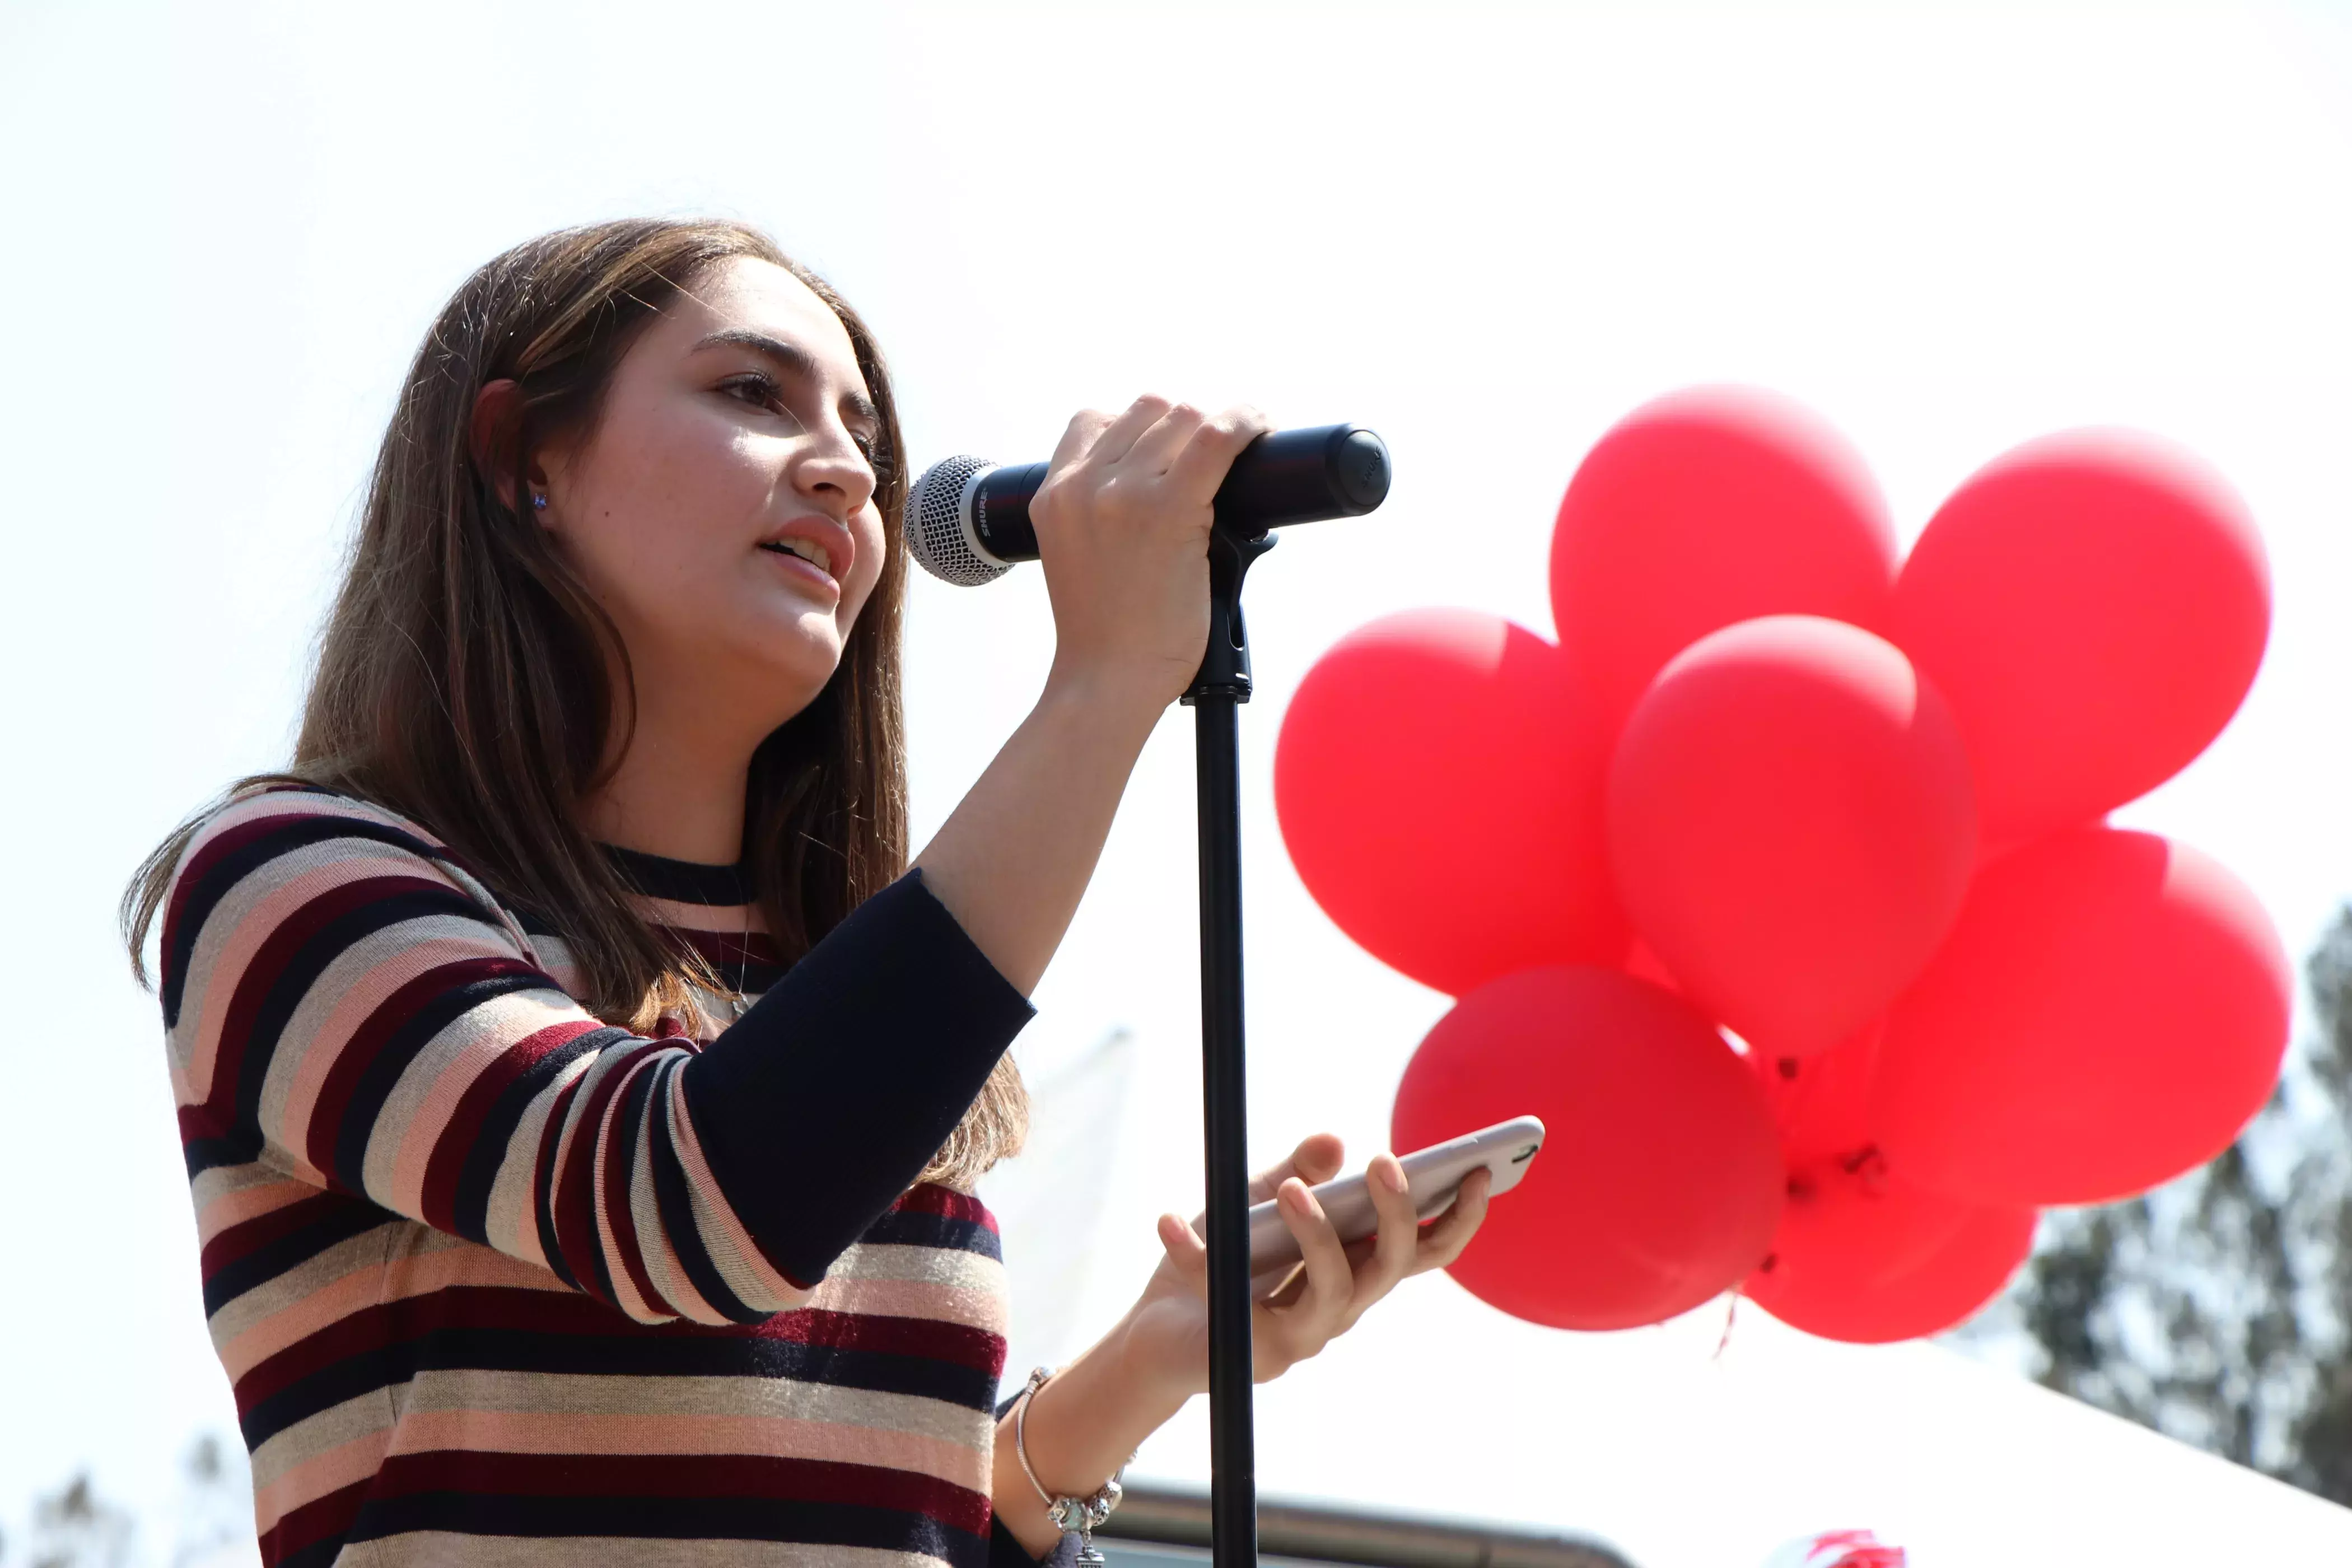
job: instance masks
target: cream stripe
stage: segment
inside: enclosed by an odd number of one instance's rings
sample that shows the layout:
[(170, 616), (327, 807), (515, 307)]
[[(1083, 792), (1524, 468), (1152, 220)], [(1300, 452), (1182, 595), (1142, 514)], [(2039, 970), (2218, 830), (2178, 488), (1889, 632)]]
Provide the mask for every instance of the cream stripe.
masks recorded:
[(563, 1415), (458, 1409), (425, 1411), (410, 1408), (392, 1435), (392, 1454), (457, 1450), (548, 1455), (740, 1455), (843, 1462), (917, 1473), (972, 1490), (986, 1491), (989, 1455), (966, 1446), (918, 1435), (790, 1418), (698, 1415), (662, 1417), (635, 1412)]
[(208, 1244), (220, 1234), (245, 1222), (321, 1194), (322, 1188), (308, 1183), (275, 1177), (275, 1173), (267, 1173), (272, 1179), (223, 1193), (198, 1208), (197, 1220), (200, 1246)]
[[(493, 929), (469, 917), (442, 914), (399, 922), (349, 946), (328, 964), (289, 1019), (265, 1083), (262, 1102), (263, 1126), (290, 1141), (303, 1138), (331, 1070), (352, 1039), (397, 990), (441, 965), (492, 956), (511, 959), (516, 955), (486, 939)], [(517, 1016), (518, 1037), (567, 1017), (584, 1016), (571, 1000), (551, 987), (499, 998), (528, 1009), (535, 997), (538, 1006)]]
[(257, 1494), (294, 1468), (362, 1438), (386, 1446), (394, 1418), (393, 1399), (386, 1390), (374, 1388), (303, 1419), (274, 1435), (252, 1454), (252, 1475)]
[(430, 1162), (466, 1092), (521, 1041), (547, 1027), (590, 1022), (568, 1001), (551, 991), (532, 990), (496, 995), (453, 1019), (414, 1057), (393, 1087), (375, 1121), (364, 1160), (366, 1187), (378, 1200), (406, 1214), (422, 1215), (424, 1186)]
[(604, 1053), (598, 1051), (579, 1056), (569, 1062), (531, 1099), (509, 1140), (492, 1185), (485, 1232), (491, 1243), (512, 1256), (545, 1266), (547, 1262), (538, 1226), (536, 1182), (539, 1152), (549, 1119), (562, 1091), (590, 1072)]
[(257, 1531), (266, 1532), (296, 1509), (374, 1475), (381, 1466), (386, 1450), (386, 1434), (376, 1432), (359, 1436), (283, 1469), (268, 1484), (256, 1484), (255, 1510)]
[(196, 1028), (187, 1053), (186, 1075), (196, 1102), (210, 1097), (224, 1025), (236, 989), (256, 953), (285, 921), (316, 898), (351, 881), (383, 874), (413, 875), (443, 881), (428, 862), (366, 840), (326, 840), (275, 857), (243, 878), (216, 904), (199, 933), (183, 984), (179, 1035), (186, 1037), (193, 1008)]
[(923, 1247), (860, 1243), (845, 1251), (809, 1300), (812, 1306), (826, 1306), (828, 1288), (836, 1289), (853, 1280), (900, 1279), (922, 1281), (961, 1289), (1002, 1291), (1004, 1273), (1000, 1261), (976, 1254)]
[(682, 1089), (670, 1109), (673, 1137), (687, 1180), (695, 1222), (707, 1249), (730, 1289), (755, 1310), (781, 1311), (807, 1302), (811, 1292), (793, 1284), (769, 1264), (724, 1196), (709, 1166), (685, 1100)]
[(399, 1222), (394, 1221), (341, 1241), (281, 1274), (258, 1284), (224, 1304), (209, 1319), (208, 1327), (215, 1346), (227, 1344), (262, 1321), (298, 1303), (302, 1298), (357, 1271), (374, 1279)]
[[(233, 1382), (279, 1352), (360, 1310), (385, 1302), (413, 1299), (454, 1287), (507, 1288), (569, 1294), (569, 1289), (549, 1271), (410, 1222), (404, 1229), (415, 1234), (394, 1241), (393, 1260), (380, 1268), (364, 1268), (328, 1282), (278, 1310), (259, 1318), (231, 1340), (217, 1345), (219, 1357)], [(424, 1238), (446, 1240), (449, 1246), (437, 1246)]]
[(829, 1310), (952, 1323), (1002, 1335), (1006, 1330), (1007, 1306), (1003, 1295), (986, 1289), (944, 1285), (922, 1280), (860, 1279), (848, 1281), (814, 1304)]
[(417, 1375), (405, 1396), (404, 1410), (470, 1410), (572, 1415), (625, 1414), (653, 1417), (754, 1416), (915, 1434), (982, 1453), (992, 1451), (993, 1415), (920, 1395), (887, 1393), (800, 1380), (742, 1375), (684, 1376), (630, 1374), (576, 1374), (438, 1368)]
[(446, 1568), (461, 1563), (469, 1568), (582, 1568), (609, 1564), (616, 1568), (948, 1568), (944, 1560), (930, 1555), (866, 1548), (722, 1539), (684, 1540), (569, 1536), (558, 1538), (493, 1537), (418, 1531), (380, 1539), (338, 1555), (338, 1568)]
[(593, 1213), (597, 1244), (604, 1255), (617, 1306), (628, 1316), (638, 1322), (657, 1323), (674, 1320), (674, 1314), (656, 1310), (638, 1289), (626, 1266), (619, 1241), (611, 1223), (614, 1205), (625, 1200), (625, 1194), (614, 1193), (608, 1189), (605, 1154), (619, 1136), (619, 1120), (635, 1079), (656, 1068), (665, 1053), (650, 1051), (630, 1063), (604, 1105), (587, 1156), (592, 1160)]
[(669, 1122), (669, 1104), (679, 1094), (677, 1065), (685, 1053), (679, 1050), (664, 1058), (635, 1130), (635, 1146), (630, 1170), (627, 1199), (641, 1254), (655, 1289), (688, 1320), (718, 1326), (731, 1321), (699, 1292), (688, 1277), (662, 1214), (653, 1181), (653, 1145), (656, 1124)]

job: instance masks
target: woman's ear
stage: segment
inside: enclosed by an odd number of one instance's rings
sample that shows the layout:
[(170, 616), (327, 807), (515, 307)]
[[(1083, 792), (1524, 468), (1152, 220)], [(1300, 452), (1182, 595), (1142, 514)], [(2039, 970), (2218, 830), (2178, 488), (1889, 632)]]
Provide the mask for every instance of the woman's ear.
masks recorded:
[(532, 502), (518, 504), (513, 443), (517, 437), (520, 395), (518, 383), (509, 377), (487, 382), (476, 397), (469, 429), (469, 449), (475, 466), (509, 510), (522, 510), (526, 505), (543, 515), (546, 483), (544, 476), (534, 469), (525, 481), (532, 487)]

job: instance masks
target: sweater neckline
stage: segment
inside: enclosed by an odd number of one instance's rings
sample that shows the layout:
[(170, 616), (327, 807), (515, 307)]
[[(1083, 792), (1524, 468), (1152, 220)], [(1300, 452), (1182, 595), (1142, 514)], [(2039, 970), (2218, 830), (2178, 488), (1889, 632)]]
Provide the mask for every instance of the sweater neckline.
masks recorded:
[(625, 881), (643, 896), (672, 902), (706, 907), (734, 908), (754, 903), (757, 880), (748, 858), (729, 866), (677, 859), (609, 844), (600, 846)]

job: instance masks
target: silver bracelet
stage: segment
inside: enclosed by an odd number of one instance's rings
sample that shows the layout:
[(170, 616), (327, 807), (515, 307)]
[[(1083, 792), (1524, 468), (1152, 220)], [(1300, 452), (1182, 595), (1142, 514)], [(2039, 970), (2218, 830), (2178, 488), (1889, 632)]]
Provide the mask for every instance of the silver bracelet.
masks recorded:
[(1075, 1531), (1082, 1537), (1077, 1563), (1087, 1568), (1095, 1568), (1107, 1561), (1092, 1546), (1091, 1532), (1108, 1519), (1124, 1494), (1119, 1479), (1135, 1456), (1130, 1454), (1105, 1485), (1088, 1497), (1050, 1495), (1036, 1476), (1025, 1450), (1025, 1418), (1034, 1395), (1055, 1374), (1045, 1367), (1033, 1368), (1015, 1413), (1015, 1456), (1055, 1527), (1066, 1533)]

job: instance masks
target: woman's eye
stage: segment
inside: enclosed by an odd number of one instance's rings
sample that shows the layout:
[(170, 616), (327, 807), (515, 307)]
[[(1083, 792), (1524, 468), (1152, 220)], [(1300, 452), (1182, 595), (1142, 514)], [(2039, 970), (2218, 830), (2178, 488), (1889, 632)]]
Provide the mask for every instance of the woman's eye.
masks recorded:
[(782, 409), (779, 390), (773, 380), (764, 375), (752, 374), (732, 378), (721, 384), (721, 389), (740, 400), (771, 409)]

